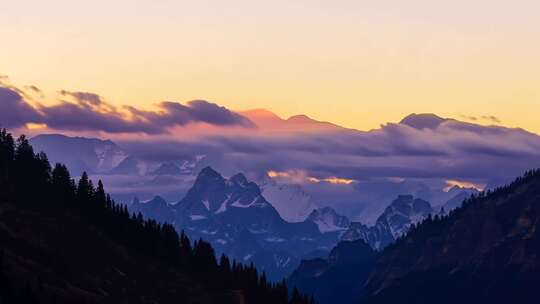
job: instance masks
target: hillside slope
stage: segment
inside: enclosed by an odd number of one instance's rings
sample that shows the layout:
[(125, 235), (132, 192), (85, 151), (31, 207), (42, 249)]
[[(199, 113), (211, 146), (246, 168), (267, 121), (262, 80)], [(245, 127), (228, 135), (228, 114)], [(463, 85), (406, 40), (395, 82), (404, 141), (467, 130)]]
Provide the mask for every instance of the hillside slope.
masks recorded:
[(448, 217), (438, 218), (430, 218), (411, 230), (406, 236), (387, 248), (380, 257), (365, 289), (367, 295), (363, 303), (388, 303), (406, 298), (415, 303), (454, 303), (458, 302), (493, 303), (538, 303), (537, 285), (540, 279), (540, 170), (528, 172), (510, 185), (465, 201), (462, 207), (450, 213)]
[(44, 153), (35, 154), (26, 137), (22, 136), (15, 143), (11, 135), (4, 130), (0, 130), (0, 304), (21, 303), (308, 303), (307, 299), (294, 291), (290, 301), (285, 283), (269, 283), (264, 274), (260, 275), (254, 267), (236, 263), (223, 256), (217, 261), (212, 246), (201, 240), (192, 243), (183, 233), (179, 236), (171, 225), (143, 219), (141, 215), (129, 214), (126, 207), (115, 203), (105, 192), (101, 181), (96, 188), (85, 173), (76, 184), (64, 165), (58, 164), (52, 169)]
[[(341, 244), (335, 249), (352, 258), (338, 264), (333, 264), (332, 259), (304, 261), (289, 279), (289, 284), (298, 286), (301, 291), (314, 293), (320, 303), (335, 303), (336, 298), (341, 303), (381, 304), (396, 303), (538, 303), (537, 285), (540, 280), (540, 169), (527, 173), (508, 186), (476, 195), (464, 201), (462, 206), (443, 216), (429, 216), (419, 224), (412, 224), (408, 233), (402, 236), (372, 259), (366, 258), (366, 254), (352, 248), (348, 249)], [(343, 290), (343, 282), (352, 287)]]

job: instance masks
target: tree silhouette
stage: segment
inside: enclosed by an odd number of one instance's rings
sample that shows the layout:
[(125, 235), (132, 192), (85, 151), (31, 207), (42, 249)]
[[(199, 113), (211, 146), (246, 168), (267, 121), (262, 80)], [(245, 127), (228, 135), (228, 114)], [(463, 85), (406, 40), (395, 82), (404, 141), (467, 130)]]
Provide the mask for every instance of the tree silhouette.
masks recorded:
[[(192, 243), (183, 231), (178, 234), (172, 225), (159, 223), (154, 220), (145, 220), (141, 214), (130, 214), (126, 205), (116, 203), (106, 192), (102, 182), (98, 181), (96, 189), (85, 171), (76, 184), (65, 165), (57, 163), (52, 170), (45, 153), (35, 153), (27, 138), (22, 134), (15, 143), (11, 135), (4, 128), (0, 133), (0, 203), (13, 203), (22, 208), (37, 208), (49, 212), (78, 214), (99, 231), (114, 240), (139, 254), (146, 255), (168, 264), (174, 269), (184, 272), (211, 290), (214, 296), (221, 299), (223, 303), (231, 302), (232, 296), (240, 296), (248, 303), (308, 303), (306, 298), (296, 290), (289, 302), (286, 284), (282, 282), (276, 284), (268, 282), (265, 274), (259, 275), (253, 264), (245, 266), (222, 255), (218, 264), (214, 250), (210, 244), (202, 239)], [(13, 289), (6, 278), (4, 263), (5, 258), (4, 251), (0, 249), (0, 304), (11, 303), (35, 303), (43, 293), (43, 280), (33, 285), (27, 282)]]

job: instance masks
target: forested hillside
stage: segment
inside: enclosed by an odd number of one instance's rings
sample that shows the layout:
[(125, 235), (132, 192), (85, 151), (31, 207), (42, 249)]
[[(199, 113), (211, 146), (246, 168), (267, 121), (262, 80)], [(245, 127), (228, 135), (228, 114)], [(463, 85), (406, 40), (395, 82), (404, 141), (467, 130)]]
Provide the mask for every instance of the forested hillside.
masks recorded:
[(231, 261), (224, 255), (217, 261), (212, 247), (202, 239), (192, 243), (183, 233), (178, 234), (171, 225), (158, 223), (128, 212), (125, 206), (116, 203), (107, 195), (101, 182), (94, 185), (85, 173), (76, 183), (65, 166), (61, 164), (51, 167), (45, 154), (35, 152), (24, 136), (16, 140), (5, 130), (0, 130), (0, 303), (283, 303), (310, 303), (294, 289), (291, 300), (285, 283), (271, 283), (251, 265), (247, 266)]

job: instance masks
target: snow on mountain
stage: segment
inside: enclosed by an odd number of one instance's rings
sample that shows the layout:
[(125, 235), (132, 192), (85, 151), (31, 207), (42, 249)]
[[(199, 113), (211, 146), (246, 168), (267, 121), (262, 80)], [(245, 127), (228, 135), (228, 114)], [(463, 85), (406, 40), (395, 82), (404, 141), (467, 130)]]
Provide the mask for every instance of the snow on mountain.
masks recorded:
[(350, 220), (345, 216), (340, 215), (333, 209), (329, 207), (323, 207), (325, 208), (316, 209), (312, 211), (307, 220), (317, 224), (318, 228), (321, 233), (340, 231), (348, 229), (350, 225)]
[(289, 222), (302, 222), (317, 208), (310, 195), (305, 192), (300, 185), (292, 184), (280, 184), (270, 178), (265, 177), (260, 184), (261, 190), (263, 195), (278, 212), (283, 219)]
[(75, 137), (70, 137), (58, 134), (43, 134), (31, 138), (30, 141), (36, 150), (46, 152), (49, 158), (52, 163), (61, 162), (67, 165), (74, 174), (79, 175), (82, 171), (95, 172), (103, 172), (111, 169), (117, 166), (128, 157), (127, 153), (120, 148), (112, 141), (93, 138)]
[(429, 202), (421, 199), (415, 198), (411, 195), (399, 195), (385, 210), (378, 218), (374, 226), (369, 227), (361, 223), (355, 222), (351, 223), (350, 227), (342, 236), (342, 240), (353, 241), (359, 239), (363, 239), (375, 249), (380, 250), (407, 232), (412, 224), (416, 224), (434, 212)]
[[(172, 223), (179, 230), (183, 230), (193, 239), (202, 238), (212, 243), (217, 253), (224, 253), (238, 260), (245, 260), (253, 263), (265, 271), (270, 278), (279, 279), (291, 272), (299, 263), (303, 256), (322, 248), (332, 248), (338, 240), (337, 235), (326, 236), (320, 233), (315, 223), (307, 221), (294, 223), (290, 223), (282, 219), (274, 207), (266, 200), (257, 184), (247, 180), (243, 174), (237, 174), (228, 179), (222, 176), (211, 168), (206, 166), (198, 175), (193, 185), (181, 201), (175, 204), (168, 204), (157, 198), (145, 203), (138, 202), (131, 205), (132, 211), (140, 211), (145, 215)], [(341, 225), (343, 221), (334, 222)], [(154, 212), (160, 210), (159, 215)]]
[(465, 188), (453, 187), (448, 193), (453, 195), (442, 207), (442, 208), (446, 214), (456, 208), (460, 207), (462, 203), (465, 199), (469, 197), (473, 194), (477, 194), (479, 191), (475, 189)]
[(158, 168), (147, 173), (147, 175), (155, 176), (162, 175), (179, 175), (183, 173), (180, 167), (175, 164), (176, 163), (170, 162), (166, 162), (161, 164)]

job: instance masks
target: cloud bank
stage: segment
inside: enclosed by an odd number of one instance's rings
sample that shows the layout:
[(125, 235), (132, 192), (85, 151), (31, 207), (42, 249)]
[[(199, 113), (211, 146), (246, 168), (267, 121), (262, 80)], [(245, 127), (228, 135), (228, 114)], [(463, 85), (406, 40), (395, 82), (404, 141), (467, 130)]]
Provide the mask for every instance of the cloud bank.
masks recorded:
[(70, 100), (62, 100), (57, 104), (50, 106), (38, 104), (34, 106), (27, 101), (23, 91), (3, 84), (0, 88), (0, 103), (2, 107), (0, 114), (0, 123), (1, 127), (15, 128), (24, 127), (27, 123), (46, 124), (50, 129), (76, 131), (91, 131), (113, 133), (129, 133), (168, 134), (170, 129), (176, 127), (198, 122), (219, 126), (238, 126), (249, 128), (255, 126), (249, 119), (214, 103), (202, 100), (189, 101), (186, 105), (177, 102), (162, 102), (157, 105), (158, 109), (154, 111), (141, 110), (131, 106), (124, 106), (121, 111), (116, 107), (108, 103), (99, 95), (87, 92), (72, 92), (63, 90), (59, 92), (61, 96)]

